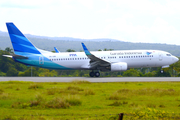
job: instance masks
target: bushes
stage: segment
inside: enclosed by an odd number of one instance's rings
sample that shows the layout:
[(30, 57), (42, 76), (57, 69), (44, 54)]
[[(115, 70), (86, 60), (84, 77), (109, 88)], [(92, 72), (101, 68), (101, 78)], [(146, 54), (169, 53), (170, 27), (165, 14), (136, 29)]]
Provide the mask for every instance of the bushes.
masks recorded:
[(95, 92), (93, 90), (89, 89), (84, 91), (85, 92), (85, 96), (90, 95), (95, 95)]
[(69, 86), (68, 88), (67, 86), (67, 90), (69, 90), (80, 91), (84, 91), (84, 89), (74, 86)]
[(124, 95), (124, 96), (120, 94), (117, 92), (113, 93), (112, 95), (110, 95), (108, 99), (111, 100), (124, 100), (128, 98)]
[(39, 84), (30, 84), (30, 87), (29, 85), (28, 89), (32, 89), (43, 88), (43, 86)]
[(79, 97), (75, 96), (68, 96), (66, 99), (66, 103), (67, 101), (70, 105), (74, 106), (78, 106), (82, 104), (82, 103)]
[(24, 109), (29, 107), (29, 108), (33, 107), (44, 108), (53, 108), (58, 109), (62, 108), (65, 109), (70, 107), (71, 106), (78, 106), (82, 104), (82, 102), (78, 96), (67, 96), (66, 98), (62, 97), (55, 97), (49, 100), (45, 99), (42, 95), (39, 94), (35, 96), (35, 99), (28, 102), (21, 101), (15, 102), (10, 106), (13, 108), (22, 108)]
[(179, 116), (175, 115), (174, 112), (167, 112), (163, 110), (162, 111), (160, 110), (149, 108), (144, 108), (142, 109), (134, 111), (136, 112), (131, 112), (128, 118), (131, 119), (139, 120), (140, 119), (147, 119), (145, 120), (152, 119), (165, 119), (163, 118), (168, 119), (179, 119)]
[(47, 95), (54, 95), (54, 94), (59, 92), (61, 91), (57, 88), (54, 87), (52, 88), (47, 89)]
[(56, 98), (58, 97), (55, 98), (51, 100), (45, 104), (45, 107), (50, 108), (69, 108), (70, 106), (70, 104), (63, 99), (61, 98)]
[(124, 105), (129, 103), (126, 101), (121, 102), (119, 101), (115, 101), (111, 104), (108, 105), (111, 106), (119, 106)]

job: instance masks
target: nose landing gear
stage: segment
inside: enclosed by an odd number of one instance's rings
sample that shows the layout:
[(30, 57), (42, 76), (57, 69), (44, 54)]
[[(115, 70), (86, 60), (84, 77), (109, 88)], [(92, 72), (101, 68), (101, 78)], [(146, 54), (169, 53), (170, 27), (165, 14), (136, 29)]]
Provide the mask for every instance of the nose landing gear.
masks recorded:
[(163, 74), (164, 70), (163, 71), (163, 66), (160, 71), (161, 74)]
[(98, 77), (100, 76), (100, 73), (99, 72), (95, 72), (93, 71), (89, 73), (90, 78), (91, 77), (95, 77), (93, 76)]

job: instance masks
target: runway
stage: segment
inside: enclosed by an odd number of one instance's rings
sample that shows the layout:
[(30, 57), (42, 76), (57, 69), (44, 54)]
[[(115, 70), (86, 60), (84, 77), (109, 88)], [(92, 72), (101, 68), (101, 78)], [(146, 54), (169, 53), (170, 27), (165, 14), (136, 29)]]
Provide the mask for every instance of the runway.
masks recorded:
[(0, 81), (24, 81), (41, 82), (71, 82), (77, 80), (81, 80), (82, 82), (82, 80), (91, 82), (95, 83), (96, 82), (102, 82), (100, 83), (107, 82), (153, 82), (170, 81), (178, 81), (179, 83), (180, 79), (179, 77), (101, 77), (97, 78), (93, 77), (94, 78), (88, 77), (0, 77)]

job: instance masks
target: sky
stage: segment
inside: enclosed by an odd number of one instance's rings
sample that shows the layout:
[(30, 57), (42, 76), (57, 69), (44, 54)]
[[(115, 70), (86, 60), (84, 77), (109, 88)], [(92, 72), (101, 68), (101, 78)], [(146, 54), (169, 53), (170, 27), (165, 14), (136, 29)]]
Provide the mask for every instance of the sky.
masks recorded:
[(180, 45), (180, 0), (0, 0), (0, 31), (8, 32), (5, 23), (8, 22), (12, 22), (20, 29), (22, 33), (27, 34), (43, 36), (54, 37), (71, 37), (75, 38), (88, 39), (105, 38), (114, 39), (131, 42), (156, 43), (163, 43), (176, 45)]

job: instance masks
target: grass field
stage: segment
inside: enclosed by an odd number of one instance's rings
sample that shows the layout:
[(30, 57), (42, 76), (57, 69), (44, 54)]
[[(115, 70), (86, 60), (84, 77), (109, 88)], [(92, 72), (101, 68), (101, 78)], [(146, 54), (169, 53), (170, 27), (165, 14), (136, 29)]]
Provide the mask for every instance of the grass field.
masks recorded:
[(70, 83), (40, 83), (26, 82), (10, 81), (8, 82), (0, 82), (0, 119), (31, 120), (31, 119), (44, 120), (74, 119), (79, 120), (79, 119), (86, 120), (92, 120), (96, 119), (101, 120), (101, 119), (116, 120), (118, 119), (118, 113), (124, 113), (124, 119), (176, 119), (180, 119), (180, 82), (131, 82), (109, 83), (92, 83), (85, 81), (74, 81)]

